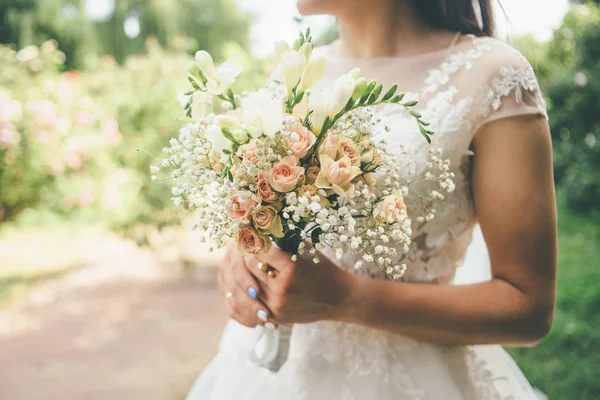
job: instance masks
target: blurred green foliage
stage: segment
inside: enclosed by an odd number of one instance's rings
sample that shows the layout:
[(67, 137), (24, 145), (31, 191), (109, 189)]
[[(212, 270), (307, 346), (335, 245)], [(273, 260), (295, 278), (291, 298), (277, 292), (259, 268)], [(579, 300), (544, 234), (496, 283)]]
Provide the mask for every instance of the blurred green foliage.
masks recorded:
[(548, 43), (539, 43), (530, 37), (521, 38), (514, 43), (529, 59), (536, 70), (547, 101), (554, 148), (555, 177), (559, 188), (563, 193), (570, 208), (583, 212), (600, 212), (600, 51), (600, 7), (590, 3), (573, 7)]
[[(244, 49), (249, 48), (248, 33), (251, 19), (237, 7), (235, 0), (1, 0), (0, 5), (0, 43), (15, 44), (19, 49), (30, 45), (39, 45), (50, 39), (57, 40), (67, 57), (66, 68), (83, 68), (98, 55), (111, 54), (122, 64), (129, 55), (144, 52), (146, 38), (155, 37), (162, 46), (168, 48), (178, 36), (184, 35), (189, 39), (185, 50), (191, 53), (201, 48), (206, 50), (219, 59), (223, 57), (222, 43), (235, 42)], [(128, 37), (125, 27), (128, 22), (136, 36)]]

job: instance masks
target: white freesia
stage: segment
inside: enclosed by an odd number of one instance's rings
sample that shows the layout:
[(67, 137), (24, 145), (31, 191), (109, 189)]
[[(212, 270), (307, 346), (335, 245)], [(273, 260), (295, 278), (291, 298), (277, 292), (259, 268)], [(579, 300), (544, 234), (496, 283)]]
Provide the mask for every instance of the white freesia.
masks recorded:
[(333, 87), (333, 101), (329, 109), (328, 116), (331, 117), (335, 116), (338, 113), (344, 108), (350, 99), (354, 91), (355, 84), (355, 80), (353, 76), (349, 74), (344, 74), (335, 80)]
[(308, 99), (308, 108), (312, 111), (311, 128), (313, 132), (317, 135), (321, 133), (322, 127), (325, 120), (328, 115), (330, 106), (333, 100), (333, 93), (330, 89), (323, 87), (319, 87), (312, 91)]
[(242, 126), (240, 121), (236, 117), (229, 115), (216, 115), (213, 120), (214, 124), (218, 125), (219, 127), (229, 129), (232, 133), (236, 140), (240, 143), (244, 142), (249, 138), (245, 130)]
[(205, 117), (207, 113), (208, 107), (212, 100), (211, 96), (207, 92), (196, 91), (192, 96), (191, 111), (192, 115), (192, 119), (199, 120)]
[(280, 65), (280, 70), (283, 82), (289, 94), (299, 81), (306, 65), (306, 60), (303, 55), (296, 51), (291, 51), (283, 54)]
[(211, 75), (211, 76), (215, 74), (215, 69), (213, 60), (210, 54), (203, 50), (201, 50), (195, 53), (195, 60), (198, 65), (202, 71), (206, 75)]
[(329, 67), (329, 61), (323, 57), (317, 56), (310, 59), (306, 67), (302, 76), (300, 86), (300, 90), (305, 91), (313, 87), (320, 79)]
[(222, 153), (224, 149), (225, 150), (230, 150), (231, 152), (232, 146), (232, 142), (227, 139), (223, 134), (219, 125), (209, 125), (206, 129), (204, 133), (206, 138), (210, 143), (213, 149), (218, 151)]
[(263, 133), (267, 136), (272, 137), (281, 129), (283, 117), (283, 103), (279, 100), (273, 98), (267, 89), (262, 89), (257, 92), (251, 93), (243, 102), (243, 121), (251, 135), (258, 138)]
[(196, 61), (207, 80), (206, 87), (208, 92), (214, 95), (220, 95), (226, 92), (243, 70), (243, 65), (237, 64), (234, 60), (229, 60), (215, 68), (212, 58), (208, 52), (204, 51), (198, 51), (195, 57)]
[(282, 56), (286, 53), (291, 51), (291, 49), (289, 45), (286, 41), (280, 40), (281, 41), (276, 41), (274, 45), (275, 53), (278, 60), (281, 60)]

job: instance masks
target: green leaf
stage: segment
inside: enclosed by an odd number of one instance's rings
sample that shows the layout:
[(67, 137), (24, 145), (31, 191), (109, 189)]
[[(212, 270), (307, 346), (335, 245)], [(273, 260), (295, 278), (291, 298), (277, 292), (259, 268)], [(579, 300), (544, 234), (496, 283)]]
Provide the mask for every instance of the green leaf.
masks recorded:
[(430, 125), (431, 124), (425, 121), (419, 120), (421, 121), (419, 121), (421, 125), (426, 127)]
[(300, 92), (295, 98), (295, 104), (299, 104), (302, 100), (304, 96), (305, 92)]
[(390, 101), (393, 103), (398, 103), (402, 100), (405, 95), (404, 93), (401, 93), (397, 95)]
[(413, 110), (411, 110), (410, 113), (412, 116), (418, 119), (419, 119), (423, 116), (421, 114)]
[(377, 84), (378, 83), (374, 80), (371, 80), (368, 85), (366, 91), (366, 93), (371, 93)]
[(384, 95), (382, 98), (382, 102), (383, 101), (389, 100), (393, 96), (397, 89), (397, 84), (393, 84)]
[(311, 239), (313, 244), (316, 244), (320, 242), (320, 238), (319, 237), (321, 233), (322, 235), (322, 229), (320, 228), (315, 228), (311, 233)]
[(418, 101), (417, 100), (413, 100), (403, 104), (404, 106), (408, 107), (412, 107), (418, 104)]
[(377, 98), (379, 97), (381, 93), (383, 88), (381, 84), (378, 84), (373, 91), (372, 94), (373, 95)]
[(310, 37), (311, 30), (310, 27), (307, 27), (305, 35), (307, 38)]

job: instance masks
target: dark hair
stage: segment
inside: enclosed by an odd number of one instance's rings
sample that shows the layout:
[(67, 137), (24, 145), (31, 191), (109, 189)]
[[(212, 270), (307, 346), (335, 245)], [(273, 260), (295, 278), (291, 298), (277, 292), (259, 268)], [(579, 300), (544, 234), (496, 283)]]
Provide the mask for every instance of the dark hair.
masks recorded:
[(494, 21), (492, 9), (491, 0), (476, 0), (481, 10), (481, 20), (482, 24), (480, 25), (472, 0), (414, 0), (413, 3), (416, 10), (424, 21), (437, 28), (467, 34), (472, 34), (478, 36), (494, 36)]

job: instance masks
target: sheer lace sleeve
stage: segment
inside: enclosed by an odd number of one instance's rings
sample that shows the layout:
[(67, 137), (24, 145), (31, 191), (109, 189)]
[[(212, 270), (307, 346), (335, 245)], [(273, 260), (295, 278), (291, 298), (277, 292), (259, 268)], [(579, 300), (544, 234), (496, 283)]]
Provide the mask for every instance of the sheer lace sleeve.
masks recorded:
[(523, 55), (508, 45), (501, 42), (496, 41), (493, 50), (485, 57), (481, 59), (480, 71), (482, 71), (481, 87), (476, 90), (477, 94), (474, 106), (474, 113), (472, 134), (475, 135), (480, 128), (490, 122), (504, 118), (521, 115), (542, 115), (547, 118), (546, 108), (536, 76), (532, 67)]

